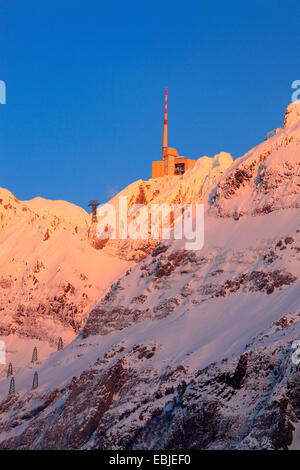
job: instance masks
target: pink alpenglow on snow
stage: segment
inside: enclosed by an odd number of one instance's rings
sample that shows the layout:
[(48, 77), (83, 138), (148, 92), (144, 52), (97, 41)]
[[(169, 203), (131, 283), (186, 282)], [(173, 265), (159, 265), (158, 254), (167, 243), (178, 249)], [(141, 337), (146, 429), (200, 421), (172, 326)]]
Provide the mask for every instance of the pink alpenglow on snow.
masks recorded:
[[(116, 238), (97, 239), (96, 224), (85, 211), (62, 201), (19, 201), (7, 190), (1, 188), (0, 277), (0, 297), (1, 301), (0, 338), (6, 344), (6, 364), (0, 364), (0, 449), (112, 449), (117, 450), (162, 449), (300, 449), (300, 413), (299, 400), (300, 378), (294, 345), (300, 340), (300, 152), (300, 127), (299, 102), (287, 107), (283, 125), (257, 146), (234, 161), (229, 153), (222, 152), (213, 157), (200, 157), (192, 168), (176, 178), (163, 177), (134, 182), (109, 201), (119, 219), (119, 199), (126, 196), (129, 209), (137, 203), (150, 210), (152, 204), (180, 205), (202, 203), (204, 210), (204, 243), (201, 249), (187, 250), (183, 239), (148, 238), (144, 239)], [(14, 391), (8, 395), (11, 377), (6, 369), (11, 361), (13, 369)], [(30, 363), (34, 346), (38, 351), (38, 362)], [(134, 217), (128, 213), (123, 223), (129, 226)], [(57, 348), (61, 337), (64, 348)]]

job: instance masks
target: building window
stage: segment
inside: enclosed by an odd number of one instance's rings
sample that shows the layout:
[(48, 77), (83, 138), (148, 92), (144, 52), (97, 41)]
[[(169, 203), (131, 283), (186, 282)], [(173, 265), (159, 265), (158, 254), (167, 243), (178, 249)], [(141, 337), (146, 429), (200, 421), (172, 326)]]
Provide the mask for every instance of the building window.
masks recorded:
[(174, 174), (176, 175), (180, 175), (184, 174), (185, 170), (185, 164), (183, 163), (175, 163), (175, 170)]

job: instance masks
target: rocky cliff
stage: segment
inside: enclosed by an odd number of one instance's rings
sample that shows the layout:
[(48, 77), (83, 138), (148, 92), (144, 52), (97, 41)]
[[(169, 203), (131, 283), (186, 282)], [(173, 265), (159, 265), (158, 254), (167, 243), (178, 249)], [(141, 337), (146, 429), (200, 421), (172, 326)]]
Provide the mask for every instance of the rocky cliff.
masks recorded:
[[(8, 396), (9, 379), (4, 378), (0, 383), (0, 448), (5, 449), (273, 449), (300, 448), (299, 434), (300, 406), (300, 374), (297, 366), (292, 360), (293, 342), (300, 339), (300, 307), (299, 298), (300, 276), (299, 139), (300, 135), (299, 104), (292, 104), (287, 109), (283, 127), (271, 137), (234, 162), (228, 154), (221, 154), (212, 159), (203, 158), (182, 177), (135, 183), (123, 192), (132, 203), (170, 202), (203, 202), (205, 206), (205, 226), (204, 247), (197, 251), (187, 250), (184, 240), (162, 240), (147, 249), (139, 262), (126, 265), (125, 269), (90, 309), (86, 322), (78, 325), (79, 335), (62, 351), (54, 352), (46, 359), (35, 365), (26, 365), (15, 373), (16, 392)], [(123, 245), (124, 241), (116, 240), (93, 252), (116, 259), (129, 257), (130, 250)], [(33, 371), (38, 371), (39, 387), (31, 391)]]

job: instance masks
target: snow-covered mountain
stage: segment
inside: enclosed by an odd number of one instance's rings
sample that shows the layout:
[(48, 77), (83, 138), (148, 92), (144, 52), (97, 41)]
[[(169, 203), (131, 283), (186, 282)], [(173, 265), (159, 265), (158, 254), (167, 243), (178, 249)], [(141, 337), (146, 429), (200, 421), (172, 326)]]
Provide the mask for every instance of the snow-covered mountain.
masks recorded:
[[(150, 212), (152, 204), (182, 205), (198, 202), (203, 202), (208, 199), (209, 190), (217, 184), (226, 171), (233, 163), (232, 155), (222, 152), (211, 158), (205, 156), (198, 159), (195, 165), (184, 174), (175, 178), (161, 178), (151, 179), (147, 181), (138, 180), (127, 187), (113, 198), (109, 203), (115, 207), (117, 219), (119, 216), (119, 197), (127, 197), (128, 212), (133, 205), (143, 204)], [(147, 240), (130, 238), (125, 240), (115, 239), (98, 240), (95, 227), (91, 234), (94, 241), (94, 246), (98, 248), (100, 246), (103, 252), (127, 260), (139, 261), (149, 255), (157, 244), (158, 240), (147, 239)], [(133, 217), (128, 216), (128, 225), (133, 219)]]
[[(65, 344), (74, 339), (86, 321), (89, 310), (96, 300), (104, 294), (113, 280), (126, 270), (129, 264), (93, 249), (89, 243), (87, 230), (91, 223), (90, 217), (83, 209), (64, 201), (51, 201), (39, 198), (23, 202), (18, 200), (6, 189), (0, 188), (0, 218), (1, 222), (0, 243), (0, 339), (6, 341), (10, 358), (15, 363), (13, 351), (18, 350), (21, 362), (27, 360), (14, 345), (13, 335), (23, 351), (27, 351), (27, 339), (31, 345), (33, 340), (38, 344), (40, 358), (45, 358), (51, 350), (56, 350), (59, 337), (62, 337)], [(3, 366), (0, 366), (0, 376), (3, 372)]]
[(220, 184), (216, 188), (212, 196), (212, 205), (216, 213), (221, 216), (238, 218), (244, 215), (255, 215), (266, 214), (274, 210), (300, 207), (300, 164), (299, 153), (300, 131), (299, 123), (300, 115), (300, 103), (296, 102), (289, 105), (286, 111), (282, 129), (277, 129), (276, 134), (248, 152), (242, 157), (236, 160), (234, 165), (227, 173)]
[[(229, 154), (222, 153), (211, 159), (203, 156), (184, 176), (136, 182), (121, 193), (133, 204), (202, 202), (205, 206), (205, 240), (203, 249), (197, 251), (185, 250), (185, 240), (151, 242), (111, 240), (95, 249), (86, 237), (86, 215), (80, 211), (76, 232), (73, 220), (61, 216), (59, 228), (54, 230), (51, 217), (57, 217), (56, 208), (41, 201), (26, 203), (11, 202), (10, 215), (2, 218), (2, 241), (13, 248), (13, 212), (19, 203), (19, 230), (15, 237), (27, 236), (23, 258), (21, 246), (17, 258), (31, 265), (39, 258), (47, 267), (46, 293), (59, 263), (64, 274), (54, 275), (54, 284), (69, 282), (81, 296), (84, 289), (74, 273), (81, 272), (91, 277), (92, 291), (87, 309), (73, 316), (78, 323), (72, 334), (80, 330), (78, 336), (61, 351), (53, 351), (38, 363), (30, 364), (31, 350), (26, 364), (20, 364), (14, 376), (17, 391), (7, 396), (10, 379), (3, 377), (0, 383), (0, 448), (7, 449), (250, 449), (300, 448), (300, 372), (292, 360), (292, 343), (300, 338), (300, 222), (300, 103), (293, 103), (287, 108), (282, 129), (234, 162)], [(105, 289), (109, 278), (100, 271), (108, 256), (111, 264), (110, 289)], [(31, 227), (23, 213), (22, 204), (38, 215)], [(38, 325), (31, 324), (28, 335), (32, 342), (33, 331), (40, 331), (45, 317), (40, 311)], [(8, 332), (26, 337), (23, 323)], [(31, 391), (34, 370), (38, 372), (39, 387)], [(10, 347), (18, 349), (19, 340), (9, 335)], [(13, 275), (13, 268), (5, 269), (2, 261), (3, 276)], [(13, 307), (7, 317), (11, 329)], [(63, 308), (61, 325), (68, 318)], [(19, 269), (26, 280), (26, 268)], [(50, 237), (44, 242), (46, 229)], [(57, 318), (51, 313), (52, 323)]]

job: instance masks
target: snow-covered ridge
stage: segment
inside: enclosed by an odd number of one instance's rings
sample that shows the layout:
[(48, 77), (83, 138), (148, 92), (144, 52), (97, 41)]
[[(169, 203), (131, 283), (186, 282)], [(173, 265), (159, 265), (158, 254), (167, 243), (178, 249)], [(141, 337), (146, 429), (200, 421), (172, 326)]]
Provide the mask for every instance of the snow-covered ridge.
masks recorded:
[(283, 127), (286, 128), (290, 128), (294, 126), (294, 125), (298, 125), (300, 120), (300, 100), (296, 102), (290, 103), (286, 109), (286, 110), (283, 122)]
[(90, 224), (90, 215), (83, 209), (69, 202), (59, 200), (55, 201), (49, 200), (39, 197), (26, 201), (19, 201), (11, 192), (4, 188), (0, 188), (0, 203), (1, 225), (3, 227), (16, 218), (21, 218), (25, 221), (39, 226), (45, 233), (48, 228), (49, 234), (61, 224), (65, 226), (73, 226), (73, 229), (86, 231)]
[[(128, 208), (135, 204), (143, 204), (150, 210), (151, 204), (181, 205), (202, 202), (208, 206), (209, 195), (212, 190), (218, 183), (228, 168), (232, 166), (233, 162), (233, 157), (228, 153), (222, 152), (211, 158), (204, 156), (199, 158), (193, 167), (188, 170), (184, 175), (171, 177), (166, 177), (151, 179), (147, 181), (139, 180), (131, 184), (114, 197), (110, 202), (115, 208), (118, 217), (119, 197), (127, 197)], [(109, 240), (105, 243), (98, 241), (94, 230), (94, 246), (103, 248), (104, 252), (130, 260), (139, 261), (152, 252), (158, 241), (159, 240)], [(133, 219), (128, 216), (128, 224)]]
[(211, 195), (212, 212), (222, 217), (233, 217), (237, 219), (245, 215), (259, 215), (284, 208), (300, 208), (300, 103), (293, 103), (286, 109), (283, 128), (278, 130), (276, 134), (253, 149), (237, 160), (233, 166), (229, 169)]
[[(269, 448), (287, 448), (293, 440), (293, 425), (300, 417), (297, 389), (300, 377), (291, 361), (291, 342), (300, 337), (299, 272), (300, 248), (299, 209), (281, 210), (279, 219), (275, 212), (259, 217), (246, 217), (237, 221), (211, 217), (207, 224), (208, 243), (201, 252), (185, 252), (175, 246), (165, 247), (161, 244), (153, 253), (126, 273), (92, 312), (82, 334), (62, 352), (56, 352), (37, 368), (41, 387), (34, 391), (30, 390), (33, 372), (31, 366), (26, 366), (15, 375), (16, 394), (7, 397), (8, 379), (0, 382), (1, 405), (0, 438), (2, 448), (39, 448), (50, 449), (67, 448), (136, 449), (179, 448)], [(179, 436), (175, 430), (179, 428), (184, 431)], [(192, 424), (193, 438), (188, 434)]]
[(91, 222), (90, 220), (90, 216), (85, 210), (80, 207), (66, 201), (58, 200), (50, 200), (39, 197), (34, 198), (34, 199), (26, 201), (22, 201), (28, 208), (37, 213), (46, 217), (53, 216), (57, 217), (62, 220), (73, 225), (84, 229), (88, 228)]
[[(35, 224), (25, 223), (21, 215), (13, 219), (16, 202), (12, 198), (9, 223), (3, 224), (0, 241), (1, 255), (8, 277), (18, 272), (10, 259), (13, 252), (19, 264), (28, 262), (28, 270), (22, 267), (16, 281), (22, 298), (33, 295), (28, 303), (34, 310), (21, 310), (15, 317), (16, 305), (5, 305), (3, 316), (14, 333), (35, 332), (46, 331), (44, 320), (55, 322), (55, 328), (68, 325), (70, 318), (77, 323), (71, 332), (80, 331), (77, 337), (61, 351), (43, 349), (40, 363), (33, 366), (24, 347), (24, 360), (15, 373), (16, 392), (8, 396), (9, 382), (3, 369), (0, 384), (0, 448), (7, 449), (283, 449), (298, 447), (300, 373), (292, 360), (292, 343), (300, 338), (300, 310), (299, 297), (300, 279), (299, 136), (298, 107), (294, 105), (288, 108), (283, 129), (233, 163), (231, 155), (222, 153), (211, 159), (202, 156), (184, 176), (135, 182), (119, 194), (127, 195), (130, 204), (203, 202), (205, 206), (205, 243), (201, 251), (186, 251), (182, 240), (136, 246), (129, 241), (107, 242), (99, 251), (92, 248), (82, 232), (69, 229), (61, 222), (45, 241)], [(34, 302), (51, 286), (52, 294), (38, 311)], [(140, 252), (142, 261), (134, 263), (119, 260)], [(87, 293), (89, 304), (83, 312), (78, 307), (83, 293)], [(39, 373), (39, 388), (31, 390), (34, 369)], [(11, 289), (9, 277), (4, 279), (1, 289)], [(18, 251), (21, 236), (25, 247)], [(38, 288), (34, 296), (32, 290), (36, 284)], [(111, 202), (117, 205), (117, 196)]]
[[(81, 208), (64, 201), (49, 201), (42, 198), (36, 198), (31, 201), (22, 202), (6, 189), (0, 187), (0, 336), (14, 335), (25, 338), (33, 338), (55, 345), (59, 337), (63, 338), (65, 345), (73, 339), (85, 322), (90, 308), (98, 297), (104, 294), (110, 283), (124, 271), (128, 263), (94, 250), (89, 243), (87, 231), (90, 224), (90, 216)], [(105, 268), (106, 277), (102, 274)]]

